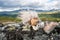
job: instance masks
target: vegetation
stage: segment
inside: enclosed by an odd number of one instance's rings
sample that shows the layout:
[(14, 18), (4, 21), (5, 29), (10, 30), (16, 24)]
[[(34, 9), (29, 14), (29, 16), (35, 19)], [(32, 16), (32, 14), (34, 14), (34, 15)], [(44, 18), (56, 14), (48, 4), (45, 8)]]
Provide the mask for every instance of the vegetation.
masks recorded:
[(53, 12), (55, 13), (51, 12), (44, 12), (46, 13), (39, 14), (40, 19), (44, 21), (48, 20), (49, 21), (60, 21), (60, 12)]
[(9, 21), (14, 22), (20, 22), (22, 20), (20, 19), (15, 18), (17, 17), (13, 17), (1, 16), (0, 18), (0, 22), (8, 22), (6, 21), (11, 22)]
[[(60, 21), (60, 12), (58, 11), (54, 11), (56, 12), (41, 12), (37, 13), (40, 15), (38, 15), (41, 20), (45, 21), (49, 20), (47, 21)], [(9, 15), (11, 16), (7, 15), (9, 16), (3, 16), (5, 15), (2, 16), (1, 14), (0, 18), (0, 22), (5, 22), (9, 21), (16, 22), (20, 22), (21, 20), (22, 19), (17, 19), (16, 16), (18, 15)]]

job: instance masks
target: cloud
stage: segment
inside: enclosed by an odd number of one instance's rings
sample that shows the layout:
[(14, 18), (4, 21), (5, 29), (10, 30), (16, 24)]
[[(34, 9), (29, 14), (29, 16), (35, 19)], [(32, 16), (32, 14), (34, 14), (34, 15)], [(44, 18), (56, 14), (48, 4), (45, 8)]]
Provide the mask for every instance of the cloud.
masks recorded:
[[(7, 8), (12, 7), (13, 7), (14, 10), (14, 6), (16, 9), (18, 7), (31, 8), (43, 10), (47, 10), (56, 9), (60, 9), (60, 0), (0, 0), (0, 6), (4, 8), (5, 7), (9, 7)], [(2, 2), (2, 6), (1, 4)], [(0, 10), (1, 10), (1, 9), (0, 8)]]
[[(43, 4), (49, 1), (47, 0), (44, 1), (43, 0), (23, 0), (23, 1), (21, 1), (21, 5), (32, 5), (33, 6), (34, 4), (38, 4), (35, 6)], [(32, 4), (33, 4), (33, 5)]]
[(21, 9), (19, 8), (3, 8), (5, 9), (1, 8), (0, 7), (0, 12), (9, 11), (13, 11)]
[(52, 2), (45, 3), (42, 8), (45, 10), (57, 9), (59, 9), (58, 6), (58, 1), (50, 1)]

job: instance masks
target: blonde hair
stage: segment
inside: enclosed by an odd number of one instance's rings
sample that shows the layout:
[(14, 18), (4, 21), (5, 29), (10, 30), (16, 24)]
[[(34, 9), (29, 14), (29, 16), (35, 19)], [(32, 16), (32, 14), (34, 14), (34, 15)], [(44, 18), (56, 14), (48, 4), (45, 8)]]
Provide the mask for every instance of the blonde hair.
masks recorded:
[(22, 11), (18, 14), (18, 18), (21, 18), (23, 23), (25, 24), (26, 23), (31, 19), (34, 18), (39, 18), (38, 15), (38, 13), (34, 11)]

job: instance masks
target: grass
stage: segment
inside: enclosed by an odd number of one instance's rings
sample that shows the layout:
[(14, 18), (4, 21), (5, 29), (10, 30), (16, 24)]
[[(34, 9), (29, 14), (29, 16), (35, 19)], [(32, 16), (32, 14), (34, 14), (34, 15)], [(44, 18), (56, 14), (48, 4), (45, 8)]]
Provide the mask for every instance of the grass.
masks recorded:
[(58, 12), (52, 13), (54, 12), (48, 13), (50, 12), (46, 13), (46, 12), (42, 14), (40, 14), (38, 15), (41, 20), (46, 21), (46, 20), (51, 21), (60, 21), (60, 12)]
[(22, 20), (20, 19), (15, 18), (17, 17), (13, 17), (1, 16), (0, 18), (0, 22), (7, 22), (7, 21), (11, 22), (9, 21), (14, 22), (20, 22)]
[[(9, 21), (14, 22), (20, 22), (21, 20), (21, 19), (10, 17), (0, 17), (0, 22), (5, 22)], [(47, 17), (41, 16), (43, 17), (38, 17), (43, 21), (60, 21), (60, 18), (59, 18)]]
[[(44, 21), (60, 21), (60, 12), (43, 12), (40, 14), (41, 13), (37, 13), (40, 15), (38, 15), (41, 20)], [(22, 19), (18, 19), (14, 16), (15, 17), (11, 16), (7, 17), (9, 16), (0, 16), (0, 22), (5, 22), (9, 21), (16, 22), (20, 22), (21, 20)]]
[(43, 21), (56, 21), (56, 22), (60, 21), (60, 18), (51, 18), (41, 17), (39, 18)]

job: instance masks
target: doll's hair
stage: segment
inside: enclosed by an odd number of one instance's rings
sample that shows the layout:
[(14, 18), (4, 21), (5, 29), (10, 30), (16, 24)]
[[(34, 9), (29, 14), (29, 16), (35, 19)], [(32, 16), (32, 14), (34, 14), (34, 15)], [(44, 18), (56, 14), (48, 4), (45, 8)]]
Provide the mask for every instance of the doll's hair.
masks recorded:
[(33, 18), (39, 18), (38, 15), (39, 14), (35, 11), (22, 11), (18, 14), (18, 18), (21, 18), (23, 23), (26, 23)]

